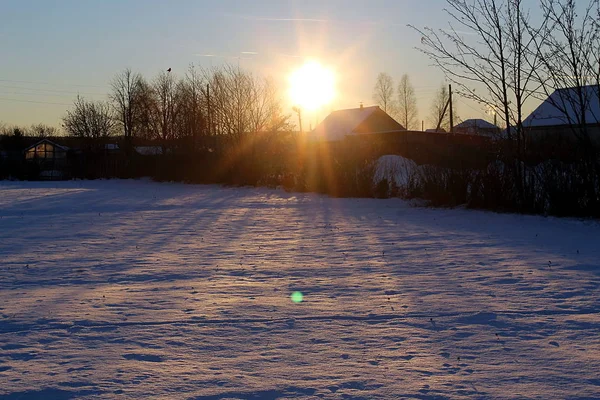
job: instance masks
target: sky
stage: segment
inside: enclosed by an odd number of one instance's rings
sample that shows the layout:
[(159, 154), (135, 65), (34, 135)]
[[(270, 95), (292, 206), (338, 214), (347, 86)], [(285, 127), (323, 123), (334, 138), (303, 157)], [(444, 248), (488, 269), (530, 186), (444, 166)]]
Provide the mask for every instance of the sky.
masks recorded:
[[(27, 125), (38, 122), (57, 126), (77, 94), (90, 99), (106, 99), (111, 78), (127, 66), (149, 78), (168, 68), (181, 77), (191, 63), (206, 67), (232, 62), (256, 74), (272, 77), (286, 95), (287, 77), (307, 60), (314, 59), (334, 69), (337, 79), (337, 96), (330, 105), (308, 116), (305, 124), (313, 126), (332, 110), (373, 104), (373, 88), (378, 72), (387, 72), (397, 80), (405, 73), (409, 75), (416, 90), (420, 119), (427, 119), (431, 97), (444, 80), (443, 74), (415, 49), (421, 36), (406, 25), (445, 27), (447, 23), (443, 0), (232, 0), (206, 1), (106, 0), (100, 1), (62, 0), (0, 0), (0, 121), (9, 124)], [(480, 106), (458, 99), (458, 112), (461, 117), (486, 118), (485, 110)], [(292, 113), (289, 101), (284, 98), (285, 111)]]

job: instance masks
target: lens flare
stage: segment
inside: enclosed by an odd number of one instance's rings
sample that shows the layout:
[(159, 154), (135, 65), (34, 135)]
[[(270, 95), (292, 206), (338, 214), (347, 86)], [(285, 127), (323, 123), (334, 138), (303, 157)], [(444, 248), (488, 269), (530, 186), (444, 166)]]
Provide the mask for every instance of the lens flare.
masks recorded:
[(303, 295), (301, 292), (297, 291), (295, 292), (293, 292), (290, 297), (293, 303), (301, 303), (303, 300)]

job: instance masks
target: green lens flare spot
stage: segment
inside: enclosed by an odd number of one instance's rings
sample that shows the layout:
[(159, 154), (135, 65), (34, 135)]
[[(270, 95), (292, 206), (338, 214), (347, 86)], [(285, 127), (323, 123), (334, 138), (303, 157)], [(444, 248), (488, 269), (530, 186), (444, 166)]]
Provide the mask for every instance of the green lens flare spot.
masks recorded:
[(303, 295), (301, 292), (297, 291), (295, 292), (293, 292), (290, 297), (291, 297), (292, 302), (297, 303), (301, 303), (303, 300)]

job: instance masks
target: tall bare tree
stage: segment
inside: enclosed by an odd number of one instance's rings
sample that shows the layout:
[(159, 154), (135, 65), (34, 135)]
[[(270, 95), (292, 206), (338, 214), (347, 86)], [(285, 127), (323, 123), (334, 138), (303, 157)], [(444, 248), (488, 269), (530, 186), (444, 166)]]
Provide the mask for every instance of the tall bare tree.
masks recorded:
[(111, 105), (107, 102), (99, 101), (86, 101), (83, 97), (77, 96), (72, 109), (68, 110), (63, 120), (63, 126), (69, 135), (94, 139), (113, 135), (115, 132), (115, 119), (113, 114)]
[(138, 73), (134, 73), (131, 69), (127, 68), (116, 75), (111, 82), (112, 91), (110, 94), (110, 98), (116, 113), (126, 139), (131, 139), (135, 134), (138, 127), (142, 103), (141, 97), (142, 76)]
[(205, 80), (210, 83), (210, 111), (212, 123), (217, 134), (228, 135), (235, 139), (239, 139), (248, 134), (260, 132), (281, 130), (286, 127), (290, 116), (282, 114), (281, 101), (277, 93), (277, 89), (272, 80), (257, 77), (234, 66), (227, 65), (219, 68), (204, 71)]
[(172, 72), (161, 71), (157, 77), (153, 80), (151, 87), (152, 100), (150, 103), (151, 108), (150, 117), (150, 129), (154, 138), (160, 140), (164, 150), (168, 141), (175, 139), (177, 135), (176, 128), (176, 121), (179, 110), (181, 91), (181, 86), (179, 85), (175, 76)]
[(253, 105), (251, 109), (250, 116), (251, 132), (275, 132), (289, 128), (288, 120), (291, 116), (282, 114), (281, 100), (278, 96), (277, 89), (273, 80), (269, 78), (262, 79), (253, 77), (251, 93), (251, 100)]
[(526, 26), (531, 26), (528, 10), (524, 8), (522, 0), (446, 0), (446, 11), (450, 19), (449, 29), (413, 28), (422, 35), (420, 51), (427, 55), (446, 75), (449, 80), (458, 86), (458, 94), (498, 110), (507, 128), (508, 139), (514, 139), (515, 127), (517, 131), (517, 138), (521, 136), (521, 121), (525, 105), (536, 93), (533, 76), (533, 72), (539, 65), (539, 58), (535, 48), (534, 38), (542, 33), (543, 20), (538, 28), (526, 29)]
[[(600, 26), (597, 19), (600, 15), (600, 0), (591, 0), (583, 9), (579, 8), (574, 0), (541, 0), (542, 10), (547, 23), (544, 34), (536, 40), (537, 50), (541, 55), (541, 66), (535, 72), (541, 87), (543, 96), (547, 97), (557, 88), (571, 88), (571, 90), (561, 90), (558, 95), (548, 99), (563, 116), (564, 123), (570, 126), (576, 137), (591, 149), (591, 140), (588, 130), (588, 124), (600, 121), (600, 110), (591, 109), (592, 103), (600, 94), (600, 57), (598, 53), (600, 49)], [(590, 115), (594, 121), (587, 121)]]
[(399, 82), (398, 87), (397, 116), (398, 114), (399, 121), (407, 130), (414, 130), (418, 129), (418, 113), (415, 92), (409, 77), (407, 74), (403, 74)]
[(531, 20), (529, 10), (524, 7), (524, 0), (446, 0), (446, 10), (450, 20), (448, 29), (415, 28), (422, 36), (420, 50), (432, 60), (458, 88), (458, 94), (497, 110), (506, 127), (511, 151), (516, 156), (512, 170), (520, 202), (524, 200), (525, 177), (521, 161), (524, 151), (523, 111), (528, 100), (534, 100), (537, 92), (535, 73), (541, 62), (540, 54), (536, 48), (536, 39), (544, 40), (546, 20), (536, 19), (536, 27)]
[(140, 85), (138, 96), (138, 100), (139, 108), (136, 117), (134, 136), (146, 139), (156, 139), (154, 122), (155, 120), (155, 94), (152, 86), (146, 79), (142, 79)]
[[(600, 34), (598, 18), (600, 14), (600, 0), (589, 0), (586, 5), (574, 0), (541, 0), (542, 10), (546, 22), (544, 34), (536, 40), (537, 50), (541, 55), (542, 65), (535, 72), (542, 88), (542, 92), (554, 108), (558, 110), (563, 123), (580, 144), (581, 164), (583, 168), (581, 187), (585, 188), (584, 196), (590, 207), (600, 207), (600, 161), (598, 157), (598, 149), (591, 133), (590, 124), (597, 124), (600, 120), (600, 78)], [(561, 88), (555, 95), (549, 96), (552, 91)]]
[(181, 83), (182, 87), (182, 94), (179, 116), (180, 121), (178, 130), (181, 136), (192, 138), (195, 143), (198, 138), (209, 133), (208, 132), (207, 113), (205, 105), (205, 82), (200, 70), (192, 64), (189, 67), (184, 79)]
[(376, 83), (374, 89), (373, 95), (373, 99), (378, 106), (385, 112), (391, 115), (395, 115), (396, 111), (396, 107), (394, 95), (394, 85), (393, 78), (389, 74), (382, 72), (377, 76)]

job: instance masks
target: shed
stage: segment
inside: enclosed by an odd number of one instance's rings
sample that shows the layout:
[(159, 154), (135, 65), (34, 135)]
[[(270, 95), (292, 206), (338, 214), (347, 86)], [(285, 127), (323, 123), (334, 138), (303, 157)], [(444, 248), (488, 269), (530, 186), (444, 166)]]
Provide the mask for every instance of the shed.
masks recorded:
[(32, 165), (38, 169), (38, 174), (39, 178), (52, 180), (57, 179), (63, 179), (65, 176), (67, 164), (67, 156), (68, 148), (47, 139), (44, 139), (30, 146), (24, 150), (25, 158), (26, 162), (31, 166)]

